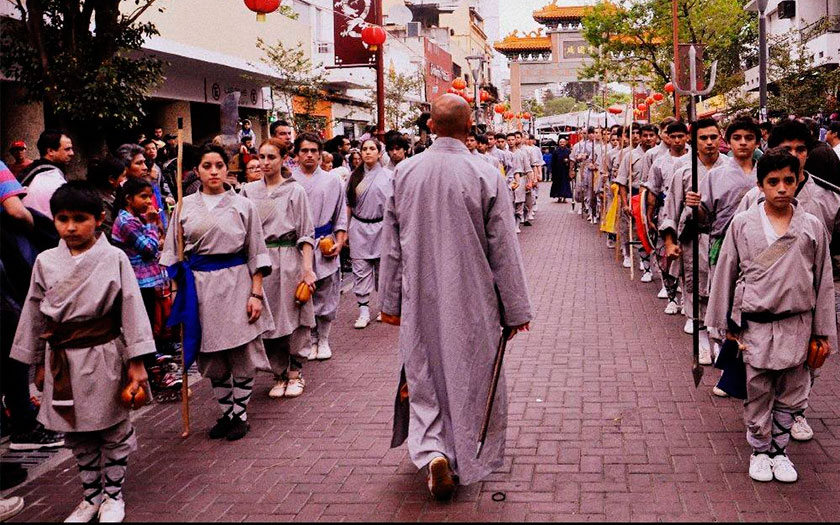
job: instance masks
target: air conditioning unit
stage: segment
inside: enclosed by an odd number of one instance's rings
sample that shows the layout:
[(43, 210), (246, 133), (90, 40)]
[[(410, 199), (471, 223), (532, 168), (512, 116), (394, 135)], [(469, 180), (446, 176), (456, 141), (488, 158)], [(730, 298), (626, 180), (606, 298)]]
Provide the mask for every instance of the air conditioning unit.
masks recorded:
[(407, 37), (419, 37), (421, 32), (421, 22), (409, 22), (406, 27), (407, 27)]
[(796, 14), (796, 4), (795, 0), (784, 0), (779, 3), (777, 8), (778, 18), (781, 19), (790, 19), (795, 18)]

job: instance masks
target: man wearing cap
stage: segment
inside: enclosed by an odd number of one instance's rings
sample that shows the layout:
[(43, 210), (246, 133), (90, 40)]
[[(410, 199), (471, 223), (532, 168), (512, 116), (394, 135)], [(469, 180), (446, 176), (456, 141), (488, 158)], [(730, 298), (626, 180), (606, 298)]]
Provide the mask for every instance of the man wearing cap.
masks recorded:
[(20, 176), (26, 168), (30, 166), (33, 161), (27, 158), (26, 155), (27, 147), (24, 141), (13, 141), (9, 149), (9, 151), (14, 161), (14, 162), (8, 165), (9, 170), (13, 173), (16, 179), (20, 180)]

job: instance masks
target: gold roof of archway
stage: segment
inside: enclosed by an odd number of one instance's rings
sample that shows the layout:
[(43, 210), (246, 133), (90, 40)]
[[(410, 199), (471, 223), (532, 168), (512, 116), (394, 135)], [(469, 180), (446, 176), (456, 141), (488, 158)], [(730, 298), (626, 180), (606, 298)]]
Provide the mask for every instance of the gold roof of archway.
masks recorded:
[(502, 53), (526, 51), (551, 51), (551, 41), (549, 36), (542, 34), (542, 28), (539, 29), (520, 36), (518, 30), (515, 30), (503, 39), (494, 44), (494, 49)]
[(537, 22), (564, 20), (578, 20), (584, 17), (592, 7), (588, 5), (574, 6), (557, 6), (557, 0), (552, 0), (552, 2), (544, 7), (533, 12), (533, 17)]

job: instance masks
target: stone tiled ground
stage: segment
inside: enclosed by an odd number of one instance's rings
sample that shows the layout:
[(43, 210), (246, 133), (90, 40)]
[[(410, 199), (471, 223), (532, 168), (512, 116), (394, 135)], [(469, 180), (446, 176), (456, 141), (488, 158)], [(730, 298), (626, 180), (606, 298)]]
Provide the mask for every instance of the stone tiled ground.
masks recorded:
[[(480, 484), (462, 488), (450, 505), (431, 502), (405, 448), (389, 449), (392, 401), (397, 379), (396, 328), (375, 324), (363, 331), (352, 330), (355, 307), (345, 298), (333, 338), (334, 359), (306, 365), (307, 391), (301, 399), (276, 401), (268, 400), (269, 376), (260, 377), (249, 412), (253, 432), (237, 443), (211, 441), (204, 436), (218, 414), (206, 381), (197, 385), (192, 407), (193, 435), (181, 440), (178, 405), (158, 405), (137, 420), (140, 449), (131, 459), (126, 495), (129, 521), (339, 521), (561, 521), (643, 520), (648, 521), (811, 521), (840, 519), (840, 382), (837, 358), (828, 363), (814, 390), (809, 418), (817, 437), (807, 444), (794, 443), (789, 450), (801, 476), (795, 485), (753, 483), (746, 475), (749, 450), (745, 442), (739, 402), (711, 397), (712, 371), (708, 369), (703, 385), (695, 390), (690, 376), (690, 338), (681, 332), (682, 318), (662, 315), (663, 302), (655, 298), (657, 285), (631, 282), (591, 227), (561, 204), (542, 203), (537, 223), (520, 236), (536, 314), (531, 333), (514, 340), (505, 361), (511, 403), (505, 467)], [(28, 502), (18, 521), (60, 521), (81, 498), (74, 464), (69, 461), (16, 491)], [(505, 502), (493, 502), (493, 493), (505, 492)]]

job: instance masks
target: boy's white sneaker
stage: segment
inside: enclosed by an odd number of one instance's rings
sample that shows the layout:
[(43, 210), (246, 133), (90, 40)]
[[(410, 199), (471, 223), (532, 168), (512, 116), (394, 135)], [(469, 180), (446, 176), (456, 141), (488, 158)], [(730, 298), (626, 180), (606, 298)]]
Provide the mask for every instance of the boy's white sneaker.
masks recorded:
[(772, 473), (774, 478), (778, 481), (786, 483), (791, 483), (796, 482), (798, 478), (798, 474), (789, 458), (783, 453), (772, 458)]
[(667, 289), (663, 286), (658, 293), (657, 296), (658, 299), (666, 299), (668, 298), (668, 294)]
[(699, 364), (704, 365), (712, 365), (712, 357), (710, 341), (708, 335), (708, 330), (701, 330), (699, 335)]
[(673, 301), (669, 301), (664, 311), (665, 314), (670, 315), (676, 315), (679, 311), (679, 307), (677, 303)]
[(326, 339), (322, 339), (318, 341), (317, 350), (317, 360), (326, 360), (332, 357), (331, 349)]
[(791, 437), (797, 441), (808, 441), (812, 439), (814, 435), (814, 432), (803, 415), (797, 415), (794, 420), (791, 430)]
[(370, 316), (360, 315), (355, 322), (354, 327), (356, 329), (362, 329), (366, 328), (369, 324), (370, 322)]
[(301, 395), (304, 391), (305, 381), (302, 377), (295, 378), (289, 378), (287, 386), (285, 390), (285, 397), (290, 398), (297, 397)]
[(716, 385), (715, 385), (712, 390), (713, 395), (723, 398), (730, 397), (726, 392), (721, 389)]
[(311, 347), (310, 353), (307, 359), (311, 361), (311, 360), (315, 360), (317, 359), (318, 349), (318, 345), (316, 344), (312, 344)]
[(693, 320), (691, 319), (687, 319), (685, 324), (683, 330), (686, 334), (693, 334)]
[(766, 453), (752, 454), (750, 458), (749, 474), (750, 478), (756, 481), (767, 482), (774, 480), (773, 466), (774, 462)]
[(121, 499), (114, 499), (106, 496), (99, 509), (98, 516), (100, 523), (120, 523), (124, 520), (125, 514), (125, 502)]
[(101, 504), (99, 502), (95, 503), (91, 503), (84, 499), (82, 501), (64, 521), (66, 523), (88, 523), (95, 517), (96, 517), (100, 509)]
[(623, 268), (630, 268), (631, 266), (631, 262), (629, 256), (625, 256), (622, 264)]
[(13, 517), (22, 511), (25, 505), (24, 499), (20, 497), (14, 496), (7, 498), (0, 498), (0, 522), (4, 522)]
[(641, 282), (646, 283), (652, 282), (653, 278), (653, 276), (651, 272), (647, 271), (642, 276), (640, 280)]
[(271, 388), (268, 394), (269, 398), (276, 399), (284, 397), (286, 391), (287, 385), (287, 381), (282, 379), (276, 381), (275, 385)]

